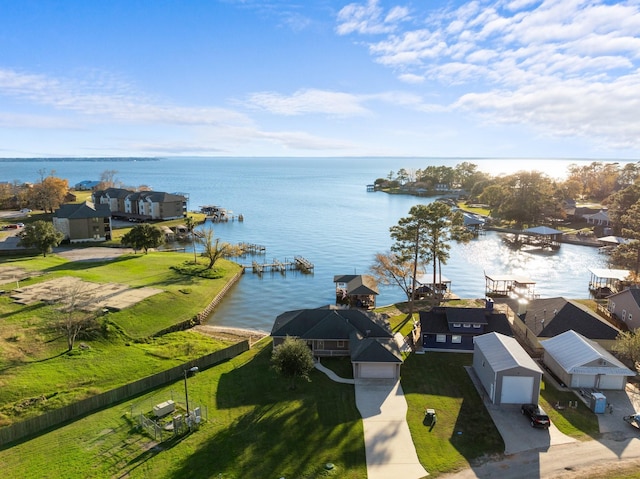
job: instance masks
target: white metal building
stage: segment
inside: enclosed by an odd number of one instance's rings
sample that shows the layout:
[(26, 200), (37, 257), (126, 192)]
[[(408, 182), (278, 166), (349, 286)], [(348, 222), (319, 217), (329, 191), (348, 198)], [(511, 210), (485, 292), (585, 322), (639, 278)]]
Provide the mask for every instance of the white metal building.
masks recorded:
[(541, 380), (543, 372), (517, 341), (515, 338), (493, 332), (474, 337), (474, 347), (473, 368), (490, 398), (491, 402), (495, 404), (518, 404), (529, 403), (538, 404)]
[(544, 363), (565, 385), (574, 388), (593, 388), (600, 389), (621, 390), (625, 388), (627, 376), (635, 376), (635, 372), (628, 368), (597, 343), (586, 338), (573, 330), (569, 330), (559, 335), (541, 342), (544, 352)]

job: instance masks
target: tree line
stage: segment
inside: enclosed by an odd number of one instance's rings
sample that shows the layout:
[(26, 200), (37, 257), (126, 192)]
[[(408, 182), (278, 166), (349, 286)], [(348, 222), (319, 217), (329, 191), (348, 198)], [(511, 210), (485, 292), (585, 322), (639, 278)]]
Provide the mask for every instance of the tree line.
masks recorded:
[(442, 166), (429, 166), (423, 169), (408, 170), (403, 168), (396, 173), (390, 172), (387, 177), (375, 180), (376, 187), (383, 190), (411, 193), (425, 190), (435, 194), (437, 186), (443, 186), (466, 199), (467, 204), (479, 204), (489, 209), (491, 220), (510, 224), (517, 228), (561, 222), (567, 219), (567, 210), (581, 201), (597, 202), (607, 208), (614, 235), (621, 236), (629, 241), (617, 248), (611, 255), (611, 261), (615, 266), (633, 270), (637, 275), (640, 268), (640, 162), (622, 164), (596, 161), (586, 165), (570, 164), (565, 180), (558, 180), (538, 171), (520, 171), (512, 174), (495, 176), (479, 171), (477, 165), (466, 161), (454, 167)]

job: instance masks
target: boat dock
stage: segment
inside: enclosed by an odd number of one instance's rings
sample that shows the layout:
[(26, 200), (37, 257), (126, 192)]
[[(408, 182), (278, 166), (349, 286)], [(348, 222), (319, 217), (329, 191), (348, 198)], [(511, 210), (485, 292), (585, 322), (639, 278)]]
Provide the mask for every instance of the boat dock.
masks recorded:
[(251, 269), (253, 273), (262, 274), (265, 272), (279, 272), (283, 274), (287, 271), (300, 271), (304, 273), (310, 273), (313, 271), (314, 267), (313, 263), (302, 257), (296, 256), (293, 261), (286, 260), (280, 261), (274, 258), (271, 263), (258, 263), (257, 261), (253, 261), (251, 265), (242, 265), (244, 271)]
[(250, 243), (245, 243), (243, 242), (238, 244), (244, 255), (249, 254), (266, 254), (266, 246)]

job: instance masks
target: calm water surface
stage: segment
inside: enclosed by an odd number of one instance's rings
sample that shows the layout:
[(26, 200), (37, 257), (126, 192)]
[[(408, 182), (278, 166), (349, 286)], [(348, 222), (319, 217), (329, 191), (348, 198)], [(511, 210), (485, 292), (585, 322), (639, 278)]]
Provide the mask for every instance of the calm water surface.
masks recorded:
[[(389, 229), (417, 203), (428, 203), (430, 199), (366, 192), (366, 184), (401, 168), (424, 168), (430, 164), (454, 166), (464, 159), (431, 160), (427, 159), (194, 159), (177, 158), (146, 162), (51, 161), (34, 163), (17, 162), (0, 162), (0, 181), (36, 181), (40, 169), (55, 170), (57, 176), (69, 179), (70, 186), (82, 180), (97, 180), (104, 170), (117, 170), (116, 177), (126, 185), (151, 185), (154, 190), (189, 193), (189, 210), (195, 210), (206, 204), (220, 205), (244, 216), (244, 221), (213, 224), (215, 235), (224, 241), (257, 243), (266, 246), (266, 254), (258, 257), (257, 261), (288, 260), (299, 254), (316, 265), (313, 274), (306, 275), (298, 272), (255, 274), (248, 272), (232, 289), (210, 319), (212, 324), (269, 330), (276, 316), (286, 310), (317, 307), (334, 302), (334, 274), (367, 274), (375, 253), (388, 251), (391, 245)], [(564, 296), (570, 298), (588, 297), (589, 267), (606, 267), (606, 258), (594, 248), (562, 244), (559, 253), (544, 255), (512, 251), (502, 245), (498, 234), (489, 232), (486, 236), (463, 245), (452, 245), (450, 262), (443, 266), (443, 274), (451, 280), (453, 293), (466, 298), (483, 297), (485, 284), (483, 271), (494, 274), (514, 273), (528, 276), (537, 281), (537, 292), (543, 297)], [(492, 172), (502, 164), (504, 171), (514, 170), (514, 165), (503, 160), (468, 160), (478, 165), (480, 170)], [(404, 299), (399, 288), (382, 288), (377, 301), (379, 306)], [(571, 161), (547, 160), (550, 171), (564, 170)], [(515, 169), (541, 169), (541, 163), (521, 161)], [(252, 258), (248, 257), (239, 262), (250, 263)]]

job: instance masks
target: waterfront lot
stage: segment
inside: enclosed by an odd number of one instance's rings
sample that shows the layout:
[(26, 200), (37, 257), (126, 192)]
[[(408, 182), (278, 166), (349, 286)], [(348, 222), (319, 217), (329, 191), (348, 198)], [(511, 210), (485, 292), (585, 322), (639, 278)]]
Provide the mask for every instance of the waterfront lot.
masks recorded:
[(115, 281), (133, 289), (151, 287), (161, 292), (123, 310), (102, 314), (93, 333), (79, 338), (73, 352), (67, 353), (66, 337), (54, 324), (56, 320), (55, 305), (38, 301), (28, 305), (17, 304), (10, 297), (10, 292), (18, 286), (13, 280), (0, 286), (0, 361), (2, 372), (0, 383), (0, 425), (4, 425), (112, 388), (214, 351), (228, 344), (193, 332), (175, 333), (158, 338), (153, 337), (154, 333), (190, 319), (203, 309), (240, 269), (233, 263), (222, 261), (216, 277), (206, 278), (185, 273), (185, 255), (174, 253), (153, 253), (148, 255), (123, 255), (116, 260), (94, 261), (69, 261), (59, 256), (11, 258), (4, 259), (3, 265), (26, 272), (19, 281), (19, 287), (28, 287), (66, 277), (72, 277), (99, 284)]

